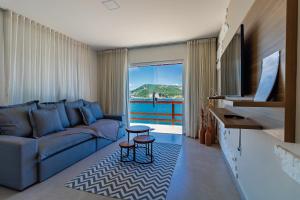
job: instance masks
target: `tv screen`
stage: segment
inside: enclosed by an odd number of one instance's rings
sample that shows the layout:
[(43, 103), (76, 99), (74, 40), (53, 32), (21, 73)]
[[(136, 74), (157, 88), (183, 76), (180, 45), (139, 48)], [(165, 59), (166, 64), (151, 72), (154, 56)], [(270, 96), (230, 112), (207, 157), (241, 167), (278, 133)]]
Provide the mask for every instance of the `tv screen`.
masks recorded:
[(243, 96), (244, 94), (243, 84), (244, 64), (243, 52), (244, 48), (244, 29), (243, 25), (241, 25), (235, 34), (227, 47), (223, 53), (221, 57), (221, 95), (230, 96)]

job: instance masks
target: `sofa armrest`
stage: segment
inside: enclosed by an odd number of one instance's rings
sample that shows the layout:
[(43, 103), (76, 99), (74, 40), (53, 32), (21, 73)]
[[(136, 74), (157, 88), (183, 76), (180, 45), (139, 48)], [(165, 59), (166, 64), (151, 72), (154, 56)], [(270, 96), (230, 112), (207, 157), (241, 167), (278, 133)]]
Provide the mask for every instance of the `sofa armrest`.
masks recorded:
[(106, 115), (105, 113), (104, 118), (105, 119), (110, 119), (119, 121), (123, 122), (124, 120), (124, 115)]
[(0, 170), (0, 185), (12, 188), (18, 190), (22, 190), (31, 185), (37, 181), (37, 161), (36, 156), (37, 158), (38, 147), (36, 139), (4, 135), (0, 135), (0, 163), (1, 161)]

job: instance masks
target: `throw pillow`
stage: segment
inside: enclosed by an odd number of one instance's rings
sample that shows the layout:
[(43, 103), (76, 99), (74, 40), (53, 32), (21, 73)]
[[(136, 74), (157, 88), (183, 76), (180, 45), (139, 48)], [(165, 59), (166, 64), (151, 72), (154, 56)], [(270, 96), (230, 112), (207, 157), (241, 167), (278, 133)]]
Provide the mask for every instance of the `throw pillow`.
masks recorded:
[(85, 124), (85, 125), (89, 125), (97, 121), (96, 120), (96, 119), (91, 111), (89, 107), (85, 106), (83, 107), (80, 108), (81, 115), (82, 113), (83, 120)]
[(104, 116), (102, 110), (100, 106), (97, 102), (91, 102), (83, 100), (85, 106), (88, 106), (97, 120), (104, 118)]
[(70, 102), (66, 102), (65, 105), (66, 110), (69, 121), (71, 126), (75, 126), (83, 123), (83, 120), (79, 109), (81, 108), (79, 107), (83, 107), (83, 101), (81, 100), (76, 100), (78, 101)]
[(47, 109), (40, 109), (38, 110), (34, 110), (30, 112), (30, 120), (33, 127), (33, 135), (36, 139), (37, 138), (56, 132), (60, 131), (64, 131), (63, 125), (62, 125), (58, 110), (56, 109), (49, 110)]
[(68, 118), (67, 115), (65, 107), (65, 100), (61, 100), (63, 101), (55, 102), (49, 102), (40, 104), (37, 106), (41, 109), (57, 109), (59, 113), (62, 124), (64, 128), (66, 128), (70, 126), (70, 123)]

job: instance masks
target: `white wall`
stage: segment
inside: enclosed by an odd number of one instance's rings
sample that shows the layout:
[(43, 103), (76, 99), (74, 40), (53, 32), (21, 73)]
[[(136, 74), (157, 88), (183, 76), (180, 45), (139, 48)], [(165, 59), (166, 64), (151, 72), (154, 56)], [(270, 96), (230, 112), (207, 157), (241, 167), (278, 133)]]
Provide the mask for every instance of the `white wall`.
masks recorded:
[(184, 43), (180, 44), (167, 45), (159, 46), (147, 47), (139, 48), (129, 49), (128, 56), (128, 63), (131, 64), (141, 63), (154, 62), (166, 61), (181, 60), (186, 60), (186, 45), (187, 44)]
[(240, 25), (242, 21), (245, 17), (247, 13), (255, 1), (256, 0), (231, 0), (229, 5), (228, 8), (227, 22), (229, 23), (229, 28), (225, 35), (221, 38), (223, 45), (223, 49), (225, 49), (231, 40), (231, 39)]
[[(237, 151), (238, 143), (238, 132), (235, 130), (230, 130), (231, 134), (224, 135), (224, 128), (220, 133), (219, 140), (227, 160), (231, 165), (233, 173), (238, 175), (237, 181), (246, 199), (252, 200), (264, 200), (268, 199), (277, 200), (286, 199), (288, 200), (299, 199), (300, 195), (300, 185), (287, 175), (282, 169), (281, 161), (274, 153), (274, 146), (280, 144), (294, 153), (300, 155), (300, 123), (297, 123), (297, 140), (298, 144), (293, 144), (283, 143), (277, 139), (267, 134), (263, 131), (257, 131), (243, 130), (242, 135), (242, 155)], [(220, 43), (224, 45), (224, 49), (232, 37), (234, 32), (241, 23), (254, 2), (254, 0), (231, 0), (229, 7), (228, 21), (230, 28), (226, 33), (220, 34)], [(298, 77), (297, 81), (298, 85), (297, 92), (298, 101), (297, 112), (297, 121), (299, 121), (300, 115), (300, 105), (299, 101), (300, 97), (300, 70), (298, 70)], [(300, 58), (300, 51), (298, 51), (298, 58)], [(300, 49), (300, 42), (298, 41), (298, 46)], [(231, 160), (236, 157), (237, 161)], [(221, 55), (220, 48), (219, 50), (219, 56)]]

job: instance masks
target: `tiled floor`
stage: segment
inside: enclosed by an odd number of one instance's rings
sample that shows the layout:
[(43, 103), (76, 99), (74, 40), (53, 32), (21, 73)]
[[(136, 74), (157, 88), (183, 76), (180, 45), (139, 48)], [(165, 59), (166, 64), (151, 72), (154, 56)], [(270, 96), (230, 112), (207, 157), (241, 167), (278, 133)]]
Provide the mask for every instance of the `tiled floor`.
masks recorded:
[[(219, 148), (217, 146), (211, 147), (207, 147), (190, 138), (187, 138), (181, 135), (169, 134), (154, 134), (158, 142), (173, 143), (182, 144), (182, 150), (176, 165), (167, 197), (167, 200), (233, 200), (240, 199), (239, 195), (234, 185)], [(109, 198), (97, 195), (75, 190), (64, 187), (64, 183), (71, 179), (90, 166), (98, 162), (102, 158), (114, 152), (118, 147), (118, 142), (117, 142), (95, 153), (42, 183), (33, 186), (22, 192), (18, 192), (1, 187), (0, 188), (0, 200), (64, 200), (108, 200)]]

